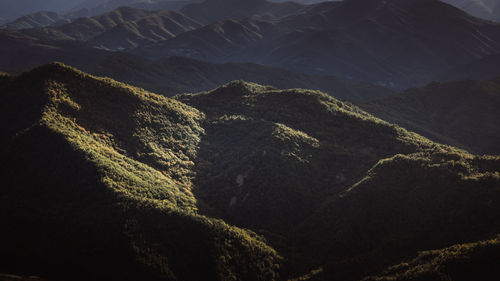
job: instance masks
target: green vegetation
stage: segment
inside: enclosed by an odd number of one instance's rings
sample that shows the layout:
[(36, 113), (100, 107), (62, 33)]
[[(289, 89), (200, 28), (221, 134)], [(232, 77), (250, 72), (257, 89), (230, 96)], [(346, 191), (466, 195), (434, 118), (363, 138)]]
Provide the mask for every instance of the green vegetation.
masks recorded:
[[(353, 185), (338, 197), (334, 197), (296, 229), (295, 236), (300, 238), (294, 242), (302, 247), (302, 251), (307, 252), (311, 249), (316, 249), (316, 257), (322, 257), (322, 262), (326, 263), (323, 280), (355, 280), (379, 270), (405, 258), (419, 250), (430, 249), (487, 238), (499, 231), (500, 223), (498, 212), (498, 205), (500, 201), (500, 175), (497, 167), (489, 165), (492, 161), (498, 165), (499, 157), (474, 157), (463, 152), (443, 150), (405, 155), (399, 155), (379, 161), (366, 175), (361, 181)], [(358, 268), (357, 272), (350, 272), (351, 268)], [(328, 220), (328, 224), (322, 223)]]
[(407, 281), (420, 280), (433, 280), (437, 281), (452, 280), (474, 280), (478, 278), (482, 280), (497, 280), (500, 273), (498, 262), (500, 258), (500, 239), (498, 238), (472, 243), (455, 245), (445, 249), (420, 252), (416, 258), (408, 262), (393, 266), (386, 270), (381, 277), (371, 277), (363, 279), (363, 281), (398, 281), (403, 280)]
[(352, 104), (344, 103), (318, 91), (301, 89), (279, 90), (273, 87), (238, 81), (232, 82), (211, 91), (167, 98), (105, 78), (94, 77), (57, 63), (40, 67), (19, 76), (0, 76), (0, 123), (3, 129), (0, 150), (0, 169), (4, 184), (0, 194), (0, 227), (7, 230), (0, 237), (0, 272), (31, 273), (52, 279), (113, 280), (357, 280), (373, 275), (426, 249), (435, 249), (487, 239), (500, 232), (500, 156), (475, 156), (457, 148), (439, 144), (368, 114)]
[[(198, 214), (190, 183), (192, 160), (202, 130), (198, 123), (203, 116), (199, 111), (178, 102), (109, 80), (96, 78), (60, 64), (52, 64), (34, 70), (2, 84), (2, 97), (8, 102), (2, 109), (3, 123), (11, 123), (9, 117), (20, 117), (4, 139), (8, 148), (2, 152), (2, 173), (6, 180), (2, 193), (2, 229), (10, 229), (1, 239), (3, 267), (13, 269), (38, 272), (60, 278), (81, 271), (77, 279), (117, 279), (130, 275), (132, 279), (167, 280), (234, 280), (234, 276), (251, 280), (273, 280), (279, 260), (276, 252), (265, 244), (264, 240), (252, 232), (230, 226), (221, 221)], [(22, 102), (33, 103), (40, 100), (31, 115), (18, 113), (13, 105)]]

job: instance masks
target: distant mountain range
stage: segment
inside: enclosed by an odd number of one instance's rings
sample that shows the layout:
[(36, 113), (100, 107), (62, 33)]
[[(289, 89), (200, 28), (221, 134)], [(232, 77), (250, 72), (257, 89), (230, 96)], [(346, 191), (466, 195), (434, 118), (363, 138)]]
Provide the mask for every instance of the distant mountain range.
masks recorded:
[(58, 25), (67, 23), (71, 21), (71, 17), (67, 17), (61, 14), (55, 12), (45, 11), (40, 11), (35, 13), (23, 16), (13, 21), (9, 22), (1, 27), (12, 30), (28, 29), (35, 28), (39, 28), (41, 27)]
[(208, 0), (203, 2), (186, 5), (178, 12), (156, 11), (125, 7), (92, 18), (81, 18), (70, 23), (56, 14), (43, 13), (26, 17), (8, 25), (14, 29), (44, 26), (48, 24), (53, 26), (21, 30), (24, 35), (55, 43), (71, 40), (86, 46), (116, 51), (128, 51), (135, 55), (154, 60), (180, 56), (217, 63), (234, 62), (251, 62), (314, 75), (333, 76), (399, 89), (415, 86), (421, 86), (458, 68), (500, 53), (500, 25), (476, 18), (437, 0), (418, 1), (414, 0), (398, 1), (394, 0), (382, 1), (354, 0), (306, 5), (290, 2), (274, 3), (263, 0), (245, 1), (241, 3), (230, 0)]
[(127, 56), (122, 54), (109, 56), (99, 64), (93, 67), (92, 73), (110, 77), (168, 96), (181, 93), (205, 91), (234, 80), (243, 80), (283, 88), (301, 88), (321, 90), (339, 99), (355, 101), (369, 101), (393, 94), (394, 92), (390, 89), (365, 83), (352, 81), (330, 76), (320, 76), (310, 75), (288, 71), (284, 69), (270, 67), (249, 63), (235, 63), (217, 64), (178, 57), (174, 57), (156, 62), (152, 62), (136, 57)]
[[(184, 56), (217, 62), (234, 61), (252, 61), (264, 64), (283, 67), (297, 71), (319, 74), (341, 76), (388, 86), (404, 87), (426, 83), (439, 73), (458, 65), (468, 63), (483, 57), (500, 52), (500, 26), (474, 18), (455, 8), (437, 1), (430, 0), (425, 2), (412, 0), (398, 1), (381, 1), (352, 0), (340, 2), (328, 2), (310, 6), (296, 14), (270, 22), (259, 19), (229, 20), (215, 23), (151, 46), (141, 47), (133, 51), (136, 54), (154, 58), (173, 56)], [(261, 1), (259, 5), (265, 5), (266, 1)], [(203, 5), (210, 5), (210, 0)]]
[(486, 19), (494, 20), (500, 22), (500, 3), (496, 0), (444, 0), (442, 1), (455, 6), (466, 11), (472, 15)]
[(198, 0), (182, 0), (178, 1), (174, 0), (160, 0), (156, 1), (146, 0), (112, 0), (108, 1), (102, 0), (96, 1), (92, 0), (84, 1), (79, 1), (67, 2), (66, 5), (58, 6), (51, 6), (50, 2), (39, 2), (39, 6), (33, 5), (34, 9), (25, 9), (21, 6), (19, 9), (26, 12), (19, 13), (14, 17), (6, 18), (0, 21), (0, 25), (4, 24), (2, 28), (15, 29), (37, 28), (59, 24), (67, 23), (82, 17), (91, 17), (110, 12), (121, 7), (131, 7), (139, 9), (154, 10), (178, 10), (184, 6)]
[(162, 10), (158, 11), (151, 11), (126, 7), (122, 7), (111, 12), (90, 18), (80, 18), (70, 23), (58, 26), (25, 30), (22, 32), (34, 37), (44, 38), (50, 40), (56, 40), (65, 41), (69, 40), (85, 42), (88, 46), (117, 50), (128, 49), (136, 47), (140, 45), (161, 41), (172, 38), (181, 33), (195, 29), (201, 25), (180, 13), (173, 11)]
[(46, 0), (42, 1), (34, 0), (5, 0), (0, 3), (0, 17), (6, 20), (13, 20), (19, 17), (41, 11), (57, 12), (62, 14), (81, 13), (85, 10), (89, 16), (96, 15), (103, 13), (108, 12), (123, 6), (128, 6), (137, 8), (164, 9), (178, 9), (187, 4), (193, 2), (200, 1), (202, 0)]
[(116, 9), (124, 6), (142, 9), (153, 10), (160, 10), (164, 9), (169, 10), (177, 10), (190, 3), (203, 1), (201, 0), (83, 0), (80, 4), (75, 6), (68, 12), (73, 13), (86, 12), (89, 16), (93, 16), (98, 15), (115, 10)]
[(2, 0), (0, 3), (0, 16), (4, 21), (8, 21), (13, 20), (21, 16), (43, 10), (47, 11), (60, 12), (64, 12), (72, 8), (82, 0), (42, 0), (44, 1), (36, 0)]
[(136, 56), (83, 47), (71, 42), (63, 44), (58, 42), (56, 46), (42, 40), (9, 31), (0, 31), (0, 39), (3, 43), (0, 47), (0, 71), (11, 72), (19, 72), (37, 65), (54, 61), (60, 61), (77, 66), (91, 73), (109, 77), (168, 96), (181, 93), (208, 90), (233, 80), (245, 80), (285, 88), (305, 88), (321, 90), (341, 99), (345, 99), (353, 101), (368, 101), (395, 93), (386, 88), (365, 83), (352, 81), (330, 76), (309, 75), (288, 71), (284, 69), (270, 67), (249, 63), (238, 63), (216, 64), (184, 58), (176, 57), (158, 61), (150, 61)]
[[(367, 276), (405, 276), (410, 273), (439, 275), (445, 280), (459, 281), (461, 276), (477, 276), (484, 280), (498, 272), (495, 261), (499, 254), (496, 236), (500, 231), (500, 175), (500, 158), (496, 156), (475, 156), (456, 148), (440, 144), (377, 118), (354, 106), (317, 91), (302, 89), (285, 90), (239, 81), (229, 83), (210, 91), (167, 98), (106, 78), (97, 78), (61, 64), (51, 64), (36, 68), (19, 76), (0, 75), (0, 120), (2, 131), (0, 142), (0, 171), (3, 181), (0, 199), (2, 238), (0, 242), (2, 271), (36, 273), (47, 279), (59, 280), (78, 272), (77, 280), (227, 280), (227, 275), (242, 280), (360, 280)], [(382, 271), (395, 263), (403, 270)], [(464, 253), (459, 267), (452, 267), (460, 253)], [(447, 265), (451, 267), (427, 267), (428, 263)], [(499, 120), (492, 118), (483, 121), (497, 125)], [(427, 254), (419, 251), (442, 248)]]
[(266, 0), (206, 0), (200, 3), (195, 3), (184, 6), (180, 11), (186, 15), (204, 24), (208, 24), (229, 19), (243, 19), (251, 17), (257, 17), (267, 19), (277, 19), (303, 12), (302, 11), (307, 7), (296, 2), (289, 1), (280, 3), (271, 2)]

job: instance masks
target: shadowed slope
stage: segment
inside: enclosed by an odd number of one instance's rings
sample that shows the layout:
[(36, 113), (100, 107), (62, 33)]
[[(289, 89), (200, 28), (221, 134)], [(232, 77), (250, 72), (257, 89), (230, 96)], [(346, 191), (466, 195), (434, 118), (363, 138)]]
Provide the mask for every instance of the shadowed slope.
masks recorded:
[[(203, 123), (206, 133), (201, 142), (197, 162), (197, 174), (195, 194), (206, 203), (205, 212), (219, 216), (235, 224), (262, 230), (274, 245), (290, 259), (283, 272), (284, 276), (295, 277), (307, 268), (323, 267), (323, 280), (352, 280), (377, 271), (423, 248), (448, 246), (453, 243), (481, 239), (500, 231), (496, 209), (499, 204), (498, 158), (479, 158), (453, 148), (439, 145), (375, 118), (352, 106), (347, 105), (318, 92), (303, 90), (281, 90), (240, 82), (234, 82), (210, 92), (194, 95), (181, 95), (178, 99), (204, 112), (207, 117)], [(443, 232), (438, 225), (448, 230)]]
[[(3, 43), (0, 47), (0, 70), (15, 73), (45, 63), (53, 61), (61, 61), (78, 67), (89, 73), (100, 76), (105, 76), (167, 96), (188, 92), (195, 92), (213, 89), (222, 84), (235, 80), (244, 80), (284, 88), (304, 88), (321, 90), (340, 99), (345, 99), (353, 101), (368, 101), (392, 94), (394, 92), (383, 87), (327, 76), (318, 76), (292, 72), (283, 69), (248, 63), (237, 63), (217, 64), (190, 59), (177, 57), (156, 61), (151, 61), (132, 55), (83, 47), (73, 42), (63, 44), (45, 41), (27, 36), (11, 31), (0, 31), (0, 39)], [(92, 60), (87, 59), (92, 56)]]
[(178, 57), (173, 57), (163, 60), (152, 62), (136, 57), (117, 54), (108, 57), (91, 71), (97, 75), (106, 76), (168, 96), (176, 94), (209, 90), (234, 80), (242, 80), (267, 85), (272, 85), (279, 88), (300, 88), (321, 90), (339, 99), (354, 101), (369, 101), (393, 94), (390, 89), (365, 83), (347, 80), (336, 77), (310, 75), (288, 71), (284, 69), (271, 67), (249, 63), (231, 63), (219, 64)]
[(350, 188), (346, 192), (326, 203), (312, 216), (297, 228), (295, 236), (300, 238), (295, 243), (305, 252), (316, 249), (315, 254), (324, 264), (323, 280), (355, 280), (383, 269), (390, 265), (414, 255), (420, 250), (441, 248), (460, 243), (472, 242), (483, 239), (487, 239), (500, 232), (500, 219), (498, 211), (500, 199), (499, 157), (472, 157), (466, 154), (454, 152), (435, 152), (407, 155), (399, 155), (379, 161), (366, 175), (364, 179)]
[(439, 84), (435, 82), (424, 88), (409, 90), (402, 94), (392, 96), (378, 100), (368, 104), (361, 105), (364, 109), (381, 118), (415, 131), (435, 140), (464, 148), (472, 152), (482, 154), (500, 154), (500, 150), (498, 146), (500, 142), (500, 114), (498, 110), (500, 103), (500, 78), (484, 81), (462, 81)]

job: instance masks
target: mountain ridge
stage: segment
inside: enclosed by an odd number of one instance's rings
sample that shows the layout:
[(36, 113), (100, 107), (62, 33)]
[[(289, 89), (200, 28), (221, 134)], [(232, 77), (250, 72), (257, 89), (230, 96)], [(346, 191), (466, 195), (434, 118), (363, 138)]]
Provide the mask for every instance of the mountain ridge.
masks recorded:
[(342, 102), (318, 91), (299, 89), (283, 90), (237, 80), (210, 91), (167, 98), (105, 78), (97, 78), (61, 64), (49, 64), (18, 76), (0, 75), (2, 127), (6, 133), (1, 139), (1, 171), (8, 187), (1, 190), (2, 212), (0, 222), (7, 238), (0, 241), (6, 255), (1, 272), (33, 271), (43, 276), (57, 279), (71, 272), (80, 272), (83, 279), (121, 279), (127, 276), (157, 280), (226, 280), (227, 276), (248, 280), (286, 280), (313, 274), (312, 278), (354, 280), (374, 275), (423, 249), (446, 247), (453, 244), (478, 241), (500, 232), (498, 221), (500, 160), (498, 156), (475, 156), (456, 148), (439, 144), (368, 114), (354, 105)]
[[(323, 75), (333, 75), (401, 89), (407, 87), (418, 86), (429, 82), (440, 73), (461, 64), (465, 64), (486, 56), (500, 53), (500, 25), (475, 18), (458, 9), (438, 1), (382, 1), (359, 4), (357, 0), (338, 2), (326, 2), (309, 6), (299, 13), (270, 22), (259, 18), (225, 21), (238, 24), (242, 30), (250, 24), (258, 36), (246, 41), (244, 45), (230, 44), (244, 33), (215, 33), (219, 30), (226, 31), (223, 21), (208, 25), (199, 30), (190, 31), (156, 45), (141, 47), (131, 52), (155, 59), (172, 56), (183, 56), (215, 62), (243, 61), (251, 61), (267, 65), (282, 67), (295, 71)], [(204, 36), (210, 33), (214, 36)]]
[(460, 147), (479, 154), (500, 154), (496, 144), (500, 141), (495, 120), (500, 120), (496, 108), (500, 102), (499, 97), (500, 90), (499, 77), (495, 79), (480, 81), (469, 80), (443, 83), (433, 83), (421, 89), (410, 89), (403, 93), (376, 100), (369, 104), (359, 104), (362, 108), (381, 118), (420, 133), (434, 140)]
[(111, 12), (90, 18), (80, 18), (70, 23), (64, 25), (24, 30), (22, 32), (31, 36), (38, 37), (42, 39), (55, 40), (64, 40), (81, 41), (90, 46), (118, 50), (132, 48), (142, 44), (165, 40), (171, 38), (180, 33), (200, 27), (200, 24), (175, 11), (151, 11), (127, 7), (122, 7)]

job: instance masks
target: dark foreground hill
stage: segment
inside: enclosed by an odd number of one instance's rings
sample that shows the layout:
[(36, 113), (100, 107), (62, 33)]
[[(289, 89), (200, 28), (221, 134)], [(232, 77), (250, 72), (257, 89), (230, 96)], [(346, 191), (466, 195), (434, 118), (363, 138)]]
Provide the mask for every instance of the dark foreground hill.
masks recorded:
[[(183, 95), (170, 99), (107, 79), (97, 78), (60, 64), (49, 64), (16, 77), (0, 75), (2, 137), (0, 147), (2, 186), (0, 190), (0, 227), (4, 230), (0, 238), (0, 272), (40, 275), (49, 279), (112, 280), (289, 280), (359, 280), (416, 255), (419, 250), (444, 248), (455, 244), (489, 239), (500, 232), (500, 159), (496, 157), (478, 157), (452, 147), (441, 145), (376, 118), (355, 107), (317, 91), (295, 89), (283, 90), (246, 82), (232, 82), (209, 92)], [(475, 272), (480, 277), (489, 272)]]
[(433, 83), (421, 89), (411, 89), (402, 94), (392, 96), (361, 105), (367, 111), (383, 119), (400, 125), (406, 128), (413, 130), (434, 140), (463, 148), (475, 153), (484, 154), (500, 154), (500, 112), (498, 108), (500, 104), (500, 78), (490, 80), (478, 81), (470, 80), (445, 83)]

